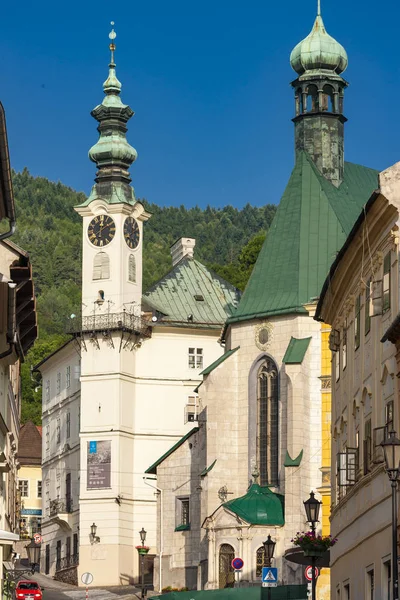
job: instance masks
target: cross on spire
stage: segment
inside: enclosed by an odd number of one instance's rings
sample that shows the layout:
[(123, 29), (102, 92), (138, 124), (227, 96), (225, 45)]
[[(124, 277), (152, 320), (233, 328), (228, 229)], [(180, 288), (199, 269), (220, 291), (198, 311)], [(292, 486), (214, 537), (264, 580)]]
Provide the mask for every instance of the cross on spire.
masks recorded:
[(110, 33), (109, 34), (109, 38), (111, 41), (109, 48), (111, 52), (111, 61), (109, 66), (115, 66), (114, 59), (114, 52), (116, 48), (116, 46), (113, 41), (116, 37), (116, 34), (113, 27), (114, 25), (114, 21), (109, 22), (111, 23), (112, 29)]

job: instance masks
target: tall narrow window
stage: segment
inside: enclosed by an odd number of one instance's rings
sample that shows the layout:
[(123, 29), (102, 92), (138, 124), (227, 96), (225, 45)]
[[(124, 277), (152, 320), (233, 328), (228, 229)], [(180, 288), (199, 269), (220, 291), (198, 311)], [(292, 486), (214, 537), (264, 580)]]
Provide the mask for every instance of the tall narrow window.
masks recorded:
[(128, 272), (128, 280), (131, 282), (136, 283), (136, 263), (135, 256), (132, 254), (129, 255)]
[(383, 286), (383, 312), (389, 311), (390, 306), (390, 297), (391, 279), (390, 275), (391, 267), (391, 251), (385, 256), (384, 261)]
[(61, 391), (61, 373), (59, 372), (57, 373), (56, 386), (56, 394), (59, 395)]
[(354, 332), (355, 340), (354, 338), (355, 345), (355, 349), (359, 348), (360, 342), (360, 322), (361, 298), (359, 294), (356, 299), (355, 308), (355, 313)]
[(262, 569), (265, 565), (265, 551), (263, 546), (262, 546), (257, 549), (256, 556), (256, 577), (261, 577), (262, 573)]
[(339, 381), (340, 377), (340, 348), (338, 351), (334, 353), (335, 369), (335, 380), (336, 382)]
[(110, 278), (110, 262), (108, 254), (102, 251), (96, 254), (94, 258), (93, 269), (93, 280), (97, 280), (108, 279)]
[(393, 413), (394, 407), (393, 400), (390, 400), (385, 406), (385, 419), (386, 435), (393, 430)]
[(345, 370), (347, 365), (347, 318), (345, 321), (343, 332), (342, 353), (342, 369)]
[(37, 482), (37, 498), (42, 498), (42, 482), (43, 481), (39, 480)]
[(71, 427), (70, 429), (71, 417), (70, 412), (68, 412), (66, 416), (66, 438), (69, 439), (70, 437), (70, 433)]
[(367, 419), (364, 424), (364, 450), (363, 454), (364, 470), (364, 475), (370, 471), (372, 458), (372, 438), (371, 419)]
[(46, 402), (49, 402), (50, 400), (50, 380), (48, 379), (46, 380), (45, 391), (45, 398)]
[(372, 283), (370, 278), (367, 282), (366, 286), (365, 297), (365, 321), (364, 319), (365, 326), (365, 330), (364, 332), (366, 336), (370, 331), (371, 327), (371, 313), (370, 309), (371, 293), (371, 287)]
[(66, 387), (67, 389), (70, 388), (71, 382), (71, 367), (69, 366), (67, 366), (66, 373)]
[(367, 592), (366, 596), (366, 600), (375, 600), (374, 589), (375, 589), (374, 580), (374, 571), (373, 569), (367, 572), (367, 581), (366, 592)]
[(278, 372), (275, 363), (270, 359), (266, 359), (262, 364), (258, 372), (258, 392), (257, 396), (258, 404), (257, 435), (257, 460), (260, 476), (260, 483), (262, 486), (269, 485), (278, 486)]
[(61, 435), (60, 422), (60, 418), (58, 418), (56, 424), (56, 443), (58, 444), (60, 443)]
[(203, 367), (203, 349), (201, 348), (189, 348), (188, 353), (188, 364), (189, 368), (198, 369), (202, 369)]
[(48, 425), (46, 426), (45, 441), (45, 448), (46, 456), (49, 454), (50, 450), (50, 426)]

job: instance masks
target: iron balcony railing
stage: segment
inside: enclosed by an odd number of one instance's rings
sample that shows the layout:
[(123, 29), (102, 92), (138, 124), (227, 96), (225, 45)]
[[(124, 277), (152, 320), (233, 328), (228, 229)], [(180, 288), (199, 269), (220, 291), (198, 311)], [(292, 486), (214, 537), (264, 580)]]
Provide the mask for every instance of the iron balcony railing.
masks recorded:
[(111, 331), (126, 331), (132, 333), (138, 333), (145, 337), (151, 337), (151, 328), (149, 322), (139, 317), (124, 311), (120, 313), (113, 313), (101, 314), (79, 317), (70, 318), (67, 328), (67, 333), (74, 334), (96, 332), (102, 332), (107, 333)]
[(70, 555), (56, 560), (56, 571), (58, 571), (75, 566), (79, 566), (79, 553), (75, 553), (77, 554)]
[(50, 516), (55, 516), (59, 514), (71, 513), (73, 511), (73, 507), (72, 498), (67, 498), (65, 501), (58, 499), (50, 501)]

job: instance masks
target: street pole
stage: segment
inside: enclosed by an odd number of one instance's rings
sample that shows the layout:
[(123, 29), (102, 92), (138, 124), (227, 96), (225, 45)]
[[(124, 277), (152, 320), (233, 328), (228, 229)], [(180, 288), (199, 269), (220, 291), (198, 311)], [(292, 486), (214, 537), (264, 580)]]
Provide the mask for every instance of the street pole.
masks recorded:
[(141, 557), (141, 575), (142, 583), (141, 598), (144, 599), (145, 597), (145, 587), (144, 574), (145, 576), (144, 569), (144, 554), (142, 554)]
[(398, 600), (398, 563), (397, 540), (397, 479), (392, 479), (391, 483), (392, 489), (392, 582), (393, 592), (392, 594), (393, 600)]
[[(312, 555), (311, 559), (312, 567), (312, 600), (316, 600), (316, 578), (315, 569), (316, 557)], [(315, 536), (316, 526), (314, 521), (312, 521), (311, 524), (312, 531), (314, 538)]]
[[(268, 591), (267, 596), (267, 600), (271, 600), (271, 587), (268, 587), (267, 589)], [(271, 559), (269, 558), (267, 558), (266, 563), (267, 561), (267, 565), (266, 566), (270, 568), (271, 566)]]

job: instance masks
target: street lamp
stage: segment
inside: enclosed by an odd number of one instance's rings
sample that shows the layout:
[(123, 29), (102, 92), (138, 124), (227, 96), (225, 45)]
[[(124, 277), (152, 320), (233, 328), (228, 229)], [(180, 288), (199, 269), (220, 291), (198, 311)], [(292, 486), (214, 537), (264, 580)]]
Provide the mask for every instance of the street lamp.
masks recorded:
[(396, 436), (396, 431), (391, 431), (381, 445), (384, 451), (385, 465), (385, 469), (389, 477), (392, 489), (392, 594), (393, 600), (398, 600), (398, 564), (397, 541), (397, 482), (399, 477), (400, 461), (400, 441)]
[(149, 550), (149, 548), (144, 545), (146, 538), (147, 533), (143, 527), (139, 533), (141, 541), (141, 546), (137, 546), (136, 548), (141, 559), (141, 598), (144, 599), (146, 594), (144, 576), (145, 575), (144, 570), (144, 559)]
[(35, 566), (40, 564), (40, 558), (41, 546), (40, 544), (36, 544), (34, 540), (32, 539), (31, 538), (31, 542), (25, 547), (27, 552), (29, 564), (31, 565), (31, 569), (32, 575), (35, 571)]
[[(315, 538), (316, 524), (319, 520), (319, 515), (320, 507), (322, 503), (316, 499), (313, 491), (311, 491), (309, 499), (303, 502), (306, 514), (307, 521), (311, 524), (311, 532)], [(316, 578), (315, 569), (316, 555), (311, 556), (312, 568), (312, 600), (316, 600)]]
[[(274, 551), (276, 543), (271, 539), (271, 535), (269, 534), (266, 541), (263, 542), (264, 550), (264, 562), (265, 566), (270, 567), (271, 567), (271, 563), (274, 553)], [(272, 599), (271, 598), (271, 589), (272, 588), (268, 587), (268, 600)]]

